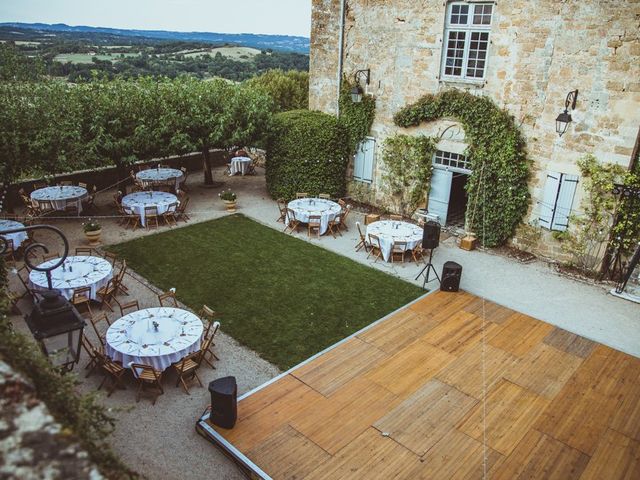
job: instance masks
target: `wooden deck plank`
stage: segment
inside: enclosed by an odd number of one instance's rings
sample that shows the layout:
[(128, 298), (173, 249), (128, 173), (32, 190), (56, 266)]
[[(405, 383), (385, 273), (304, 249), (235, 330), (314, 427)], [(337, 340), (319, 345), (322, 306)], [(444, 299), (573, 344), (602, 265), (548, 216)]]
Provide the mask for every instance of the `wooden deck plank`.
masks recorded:
[(619, 352), (617, 356), (625, 356), (628, 361), (625, 370), (619, 378), (621, 383), (619, 391), (621, 399), (616, 409), (614, 411), (609, 426), (613, 429), (633, 439), (640, 441), (640, 362)]
[(436, 375), (438, 379), (477, 399), (482, 398), (483, 394), (502, 378), (507, 369), (519, 359), (515, 356), (490, 345), (485, 345), (485, 347), (479, 346), (466, 352), (446, 367)]
[(584, 359), (567, 353), (541, 343), (536, 346), (519, 361), (511, 366), (504, 376), (508, 380), (540, 395), (551, 399), (555, 397), (580, 365)]
[(613, 479), (636, 480), (640, 478), (640, 442), (608, 428), (600, 440), (594, 453), (589, 463), (580, 480), (594, 480)]
[(625, 393), (625, 381), (621, 381), (632, 363), (639, 364), (638, 360), (604, 346), (599, 345), (580, 366), (545, 411), (536, 424), (535, 428), (589, 455), (593, 455), (599, 440), (619, 406)]
[(450, 316), (421, 337), (425, 341), (447, 352), (457, 356), (472, 348), (485, 338), (490, 335), (493, 330), (501, 328), (490, 322), (483, 322), (482, 318), (478, 317), (473, 314), (462, 311)]
[(494, 330), (487, 342), (492, 345), (520, 357), (525, 355), (546, 337), (552, 331), (554, 327), (550, 325), (523, 314), (517, 313), (508, 318), (501, 326), (501, 328)]
[(309, 480), (354, 480), (361, 479), (365, 480), (378, 479), (392, 480), (401, 479), (411, 479), (416, 478), (416, 473), (423, 466), (417, 456), (391, 439), (383, 436), (375, 428), (369, 428), (344, 448), (330, 460), (321, 464), (304, 479)]
[(577, 480), (585, 469), (590, 459), (587, 455), (560, 442), (536, 430), (530, 430), (509, 456), (490, 471), (488, 477), (494, 480), (543, 479), (547, 480)]
[(377, 384), (365, 378), (352, 380), (329, 398), (323, 397), (309, 404), (307, 408), (291, 419), (290, 424), (296, 429), (328, 452), (334, 454), (350, 442), (396, 406), (400, 402), (400, 398)]
[(350, 380), (362, 374), (372, 368), (378, 361), (387, 356), (384, 352), (376, 347), (357, 338), (353, 337), (342, 344), (321, 356), (314, 361), (292, 371), (292, 375), (326, 396), (330, 395)]
[(385, 416), (374, 424), (376, 428), (419, 456), (423, 455), (446, 435), (467, 413), (478, 401), (437, 380), (431, 380)]
[(332, 456), (289, 425), (285, 425), (280, 429), (271, 435), (248, 452), (247, 456), (255, 463), (260, 465), (263, 470), (268, 471), (272, 478), (277, 479), (293, 480), (305, 477), (321, 463), (331, 458)]
[(596, 344), (595, 342), (567, 331), (556, 326), (543, 341), (546, 344), (554, 347), (569, 354), (575, 355), (581, 358), (585, 358), (589, 356)]
[(400, 397), (405, 398), (421, 387), (442, 369), (457, 357), (423, 341), (416, 341), (372, 369), (365, 376)]
[(478, 297), (464, 307), (463, 310), (482, 318), (484, 314), (485, 319), (494, 323), (501, 324), (505, 321), (512, 315), (516, 313), (515, 311), (485, 299)]
[[(545, 399), (519, 386), (505, 380), (501, 380), (488, 392), (485, 409), (481, 401), (460, 424), (457, 429), (481, 442), (485, 438), (489, 446), (503, 455), (509, 455), (519, 442), (527, 433), (549, 402)], [(484, 418), (484, 410), (486, 410), (486, 417)]]

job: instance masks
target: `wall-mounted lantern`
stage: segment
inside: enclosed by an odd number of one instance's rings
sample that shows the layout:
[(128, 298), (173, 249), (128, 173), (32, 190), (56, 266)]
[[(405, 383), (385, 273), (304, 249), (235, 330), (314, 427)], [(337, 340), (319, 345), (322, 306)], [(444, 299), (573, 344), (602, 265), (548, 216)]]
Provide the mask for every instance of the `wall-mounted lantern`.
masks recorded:
[(570, 112), (569, 114), (569, 109), (574, 110), (576, 106), (576, 104), (578, 93), (577, 89), (568, 93), (565, 102), (565, 107), (564, 112), (560, 113), (556, 119), (556, 131), (560, 137), (567, 131), (568, 125), (572, 122), (572, 118)]
[(353, 103), (360, 103), (364, 92), (360, 84), (360, 77), (364, 76), (366, 85), (370, 85), (370, 69), (365, 69), (361, 70), (357, 70), (354, 76), (355, 82), (354, 86), (351, 90), (351, 98)]

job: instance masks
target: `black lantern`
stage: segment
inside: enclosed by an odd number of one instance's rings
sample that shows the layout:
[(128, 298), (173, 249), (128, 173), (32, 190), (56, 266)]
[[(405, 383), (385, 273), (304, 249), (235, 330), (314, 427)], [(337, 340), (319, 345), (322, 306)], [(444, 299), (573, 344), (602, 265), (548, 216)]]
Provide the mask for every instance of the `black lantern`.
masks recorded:
[(85, 322), (75, 307), (55, 290), (45, 290), (40, 293), (44, 298), (36, 304), (31, 314), (25, 317), (26, 323), (45, 354), (54, 366), (69, 371), (79, 361), (82, 336)]
[(577, 88), (576, 90), (569, 92), (566, 98), (565, 103), (565, 107), (564, 112), (560, 113), (556, 119), (556, 131), (560, 137), (565, 133), (568, 127), (568, 124), (572, 122), (572, 118), (569, 112), (569, 107), (571, 110), (575, 110), (578, 93)]
[(362, 101), (362, 97), (364, 92), (360, 85), (360, 81), (359, 77), (364, 75), (365, 79), (366, 85), (369, 85), (370, 81), (370, 69), (363, 70), (357, 70), (354, 76), (355, 82), (354, 86), (351, 90), (351, 98), (353, 103), (359, 103)]

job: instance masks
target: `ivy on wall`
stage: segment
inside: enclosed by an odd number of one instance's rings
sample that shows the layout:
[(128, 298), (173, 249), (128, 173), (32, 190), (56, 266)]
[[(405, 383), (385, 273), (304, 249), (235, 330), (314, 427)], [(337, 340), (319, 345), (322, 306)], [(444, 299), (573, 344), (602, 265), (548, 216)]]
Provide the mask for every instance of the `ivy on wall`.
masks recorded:
[(386, 139), (383, 146), (382, 157), (385, 171), (382, 176), (382, 189), (386, 194), (388, 199), (393, 203), (395, 211), (407, 216), (411, 215), (425, 198), (429, 188), (432, 169), (431, 159), (435, 150), (435, 142), (433, 138), (422, 136), (414, 136), (399, 134)]
[(348, 79), (344, 78), (342, 83), (339, 101), (340, 111), (340, 121), (347, 130), (349, 138), (349, 147), (351, 152), (355, 153), (358, 145), (370, 132), (375, 116), (375, 99), (370, 95), (363, 95), (361, 103), (354, 103), (351, 99), (351, 91), (353, 84)]
[(483, 244), (490, 247), (500, 245), (512, 236), (528, 209), (530, 197), (528, 185), (530, 163), (526, 156), (524, 140), (512, 117), (486, 97), (476, 96), (464, 91), (454, 89), (435, 94), (425, 95), (416, 102), (398, 111), (394, 117), (395, 125), (406, 128), (447, 117), (454, 118), (463, 125), (469, 146), (466, 155), (470, 160), (473, 173), (467, 182), (468, 202), (467, 227), (475, 232)]

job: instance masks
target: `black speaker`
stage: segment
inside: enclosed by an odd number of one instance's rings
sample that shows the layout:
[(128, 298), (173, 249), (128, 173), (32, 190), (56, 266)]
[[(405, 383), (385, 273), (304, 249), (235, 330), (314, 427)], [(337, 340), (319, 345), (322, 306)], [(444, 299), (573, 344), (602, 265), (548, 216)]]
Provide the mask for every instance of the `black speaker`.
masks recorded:
[(439, 242), (440, 232), (441, 228), (439, 223), (434, 221), (429, 221), (424, 224), (423, 230), (423, 234), (422, 247), (425, 249), (433, 249), (439, 246)]
[(229, 376), (210, 381), (208, 388), (211, 396), (211, 407), (210, 418), (211, 422), (223, 428), (230, 429), (234, 427), (237, 419), (237, 386), (235, 377)]
[(442, 272), (440, 289), (443, 291), (453, 292), (457, 292), (459, 289), (461, 278), (462, 270), (462, 266), (455, 262), (452, 261), (448, 261), (444, 263)]

